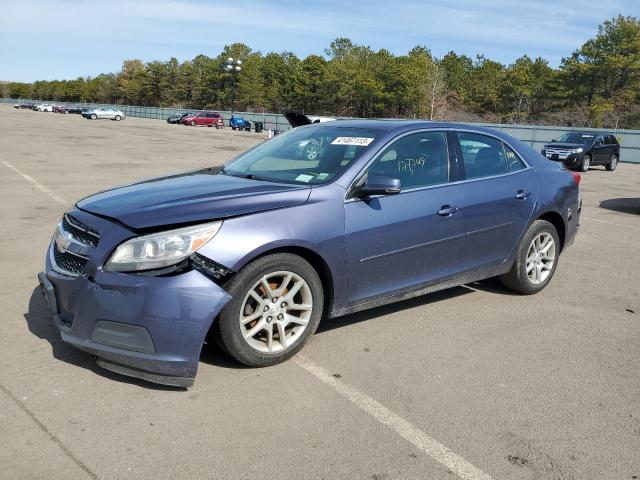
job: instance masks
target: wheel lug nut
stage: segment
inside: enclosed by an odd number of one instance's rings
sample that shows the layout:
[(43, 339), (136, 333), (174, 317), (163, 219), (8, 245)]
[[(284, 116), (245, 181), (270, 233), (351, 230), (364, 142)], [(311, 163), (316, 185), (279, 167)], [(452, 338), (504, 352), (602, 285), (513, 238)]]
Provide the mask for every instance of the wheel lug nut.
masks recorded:
[(287, 303), (285, 302), (284, 301), (281, 305), (282, 308), (286, 308), (287, 307)]
[(277, 297), (272, 299), (273, 303), (277, 303), (278, 299)]
[(269, 323), (272, 321), (272, 317), (270, 316), (268, 317), (267, 318), (267, 322), (269, 322)]
[(283, 320), (284, 316), (281, 314), (279, 314), (277, 318), (279, 319), (277, 320)]
[(263, 310), (264, 312), (265, 310), (265, 312), (269, 310), (269, 307), (267, 306), (265, 306)]

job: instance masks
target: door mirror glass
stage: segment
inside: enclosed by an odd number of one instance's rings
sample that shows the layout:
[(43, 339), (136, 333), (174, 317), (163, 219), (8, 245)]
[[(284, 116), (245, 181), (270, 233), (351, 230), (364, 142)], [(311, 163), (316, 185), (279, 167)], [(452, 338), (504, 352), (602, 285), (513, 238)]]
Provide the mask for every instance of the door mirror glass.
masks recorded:
[(368, 177), (365, 183), (359, 188), (357, 192), (359, 196), (386, 195), (395, 194), (401, 192), (401, 181), (397, 178), (382, 176), (377, 176), (373, 175)]

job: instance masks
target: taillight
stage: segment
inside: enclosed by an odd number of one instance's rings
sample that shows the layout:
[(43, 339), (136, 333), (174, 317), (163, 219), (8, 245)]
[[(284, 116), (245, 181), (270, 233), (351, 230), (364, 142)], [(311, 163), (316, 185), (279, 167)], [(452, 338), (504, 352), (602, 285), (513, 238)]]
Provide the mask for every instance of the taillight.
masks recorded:
[(577, 186), (578, 184), (579, 186), (581, 179), (581, 174), (580, 174), (576, 172), (570, 172)]

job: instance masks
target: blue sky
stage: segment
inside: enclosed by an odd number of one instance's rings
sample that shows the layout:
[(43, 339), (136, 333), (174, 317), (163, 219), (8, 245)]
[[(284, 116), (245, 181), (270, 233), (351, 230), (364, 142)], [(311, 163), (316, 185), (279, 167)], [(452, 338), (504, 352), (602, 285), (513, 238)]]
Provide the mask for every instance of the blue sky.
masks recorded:
[(312, 53), (321, 54), (333, 39), (343, 35), (375, 49), (385, 48), (397, 54), (405, 53), (417, 44), (426, 45), (438, 57), (451, 50), (473, 56), (479, 53), (507, 64), (524, 54), (544, 57), (554, 66), (596, 33), (598, 24), (618, 14), (640, 16), (640, 1), (620, 0), (551, 1), (465, 0), (450, 1), (388, 0), (275, 0), (271, 1), (247, 0), (220, 1), (214, 0), (110, 0), (90, 1), (68, 0), (0, 0), (0, 80), (21, 81), (65, 79), (118, 71), (124, 59), (165, 60), (173, 56), (182, 61), (198, 54), (217, 55), (224, 45), (240, 41), (259, 51), (291, 51), (302, 57)]

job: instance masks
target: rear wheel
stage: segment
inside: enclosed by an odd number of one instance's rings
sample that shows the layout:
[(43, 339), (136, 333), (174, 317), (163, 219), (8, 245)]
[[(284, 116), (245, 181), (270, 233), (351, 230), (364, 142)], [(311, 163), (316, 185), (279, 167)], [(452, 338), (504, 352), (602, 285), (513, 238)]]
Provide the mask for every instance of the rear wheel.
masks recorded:
[(91, 117), (92, 121), (93, 120), (97, 119), (97, 115), (96, 114), (92, 114)]
[(322, 283), (315, 269), (306, 261), (295, 255), (283, 253), (265, 256), (249, 264), (239, 272), (224, 286), (233, 298), (224, 308), (216, 321), (217, 325), (214, 331), (224, 350), (238, 361), (248, 366), (257, 367), (273, 365), (284, 361), (297, 353), (304, 345), (317, 328), (323, 312), (324, 295)]
[(588, 154), (584, 156), (579, 169), (583, 172), (587, 172), (589, 169), (591, 165), (591, 156)]
[(544, 220), (536, 220), (528, 229), (517, 249), (515, 261), (510, 271), (499, 278), (505, 286), (517, 292), (524, 294), (534, 294), (544, 289), (551, 279), (556, 269), (560, 252), (560, 244), (558, 234), (555, 228), (551, 223)]
[(196, 122), (195, 121), (191, 121), (190, 124), (191, 126), (195, 126), (196, 124)]
[(115, 118), (116, 121), (120, 121), (121, 120), (121, 116), (120, 115), (116, 115)]
[(613, 171), (616, 169), (618, 162), (618, 156), (615, 154), (614, 153), (611, 157), (610, 161), (605, 167), (607, 171)]

